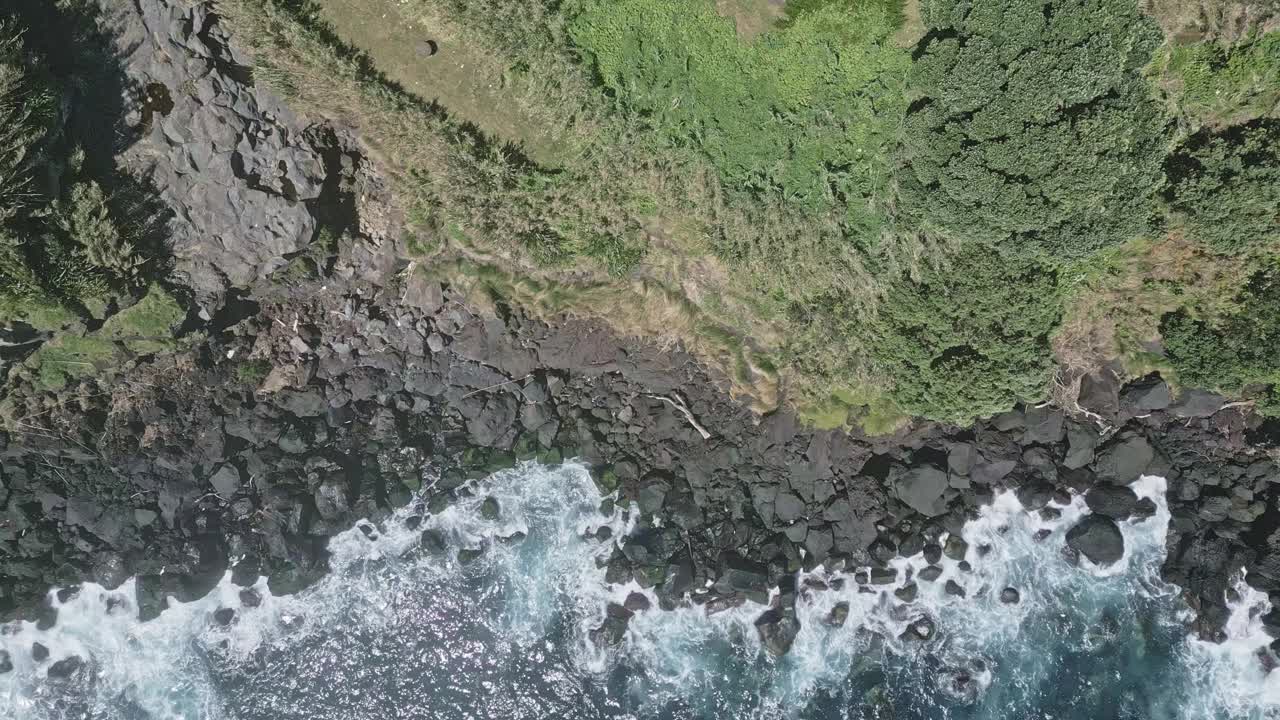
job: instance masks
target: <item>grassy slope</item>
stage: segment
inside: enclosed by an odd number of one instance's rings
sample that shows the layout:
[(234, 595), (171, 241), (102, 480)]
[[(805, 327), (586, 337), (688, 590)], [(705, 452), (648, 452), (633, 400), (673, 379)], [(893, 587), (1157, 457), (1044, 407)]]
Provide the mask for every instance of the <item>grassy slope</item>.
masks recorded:
[[(629, 74), (615, 90), (634, 90), (637, 82), (667, 94), (650, 95), (643, 113), (618, 113), (566, 49), (572, 31), (534, 5), (418, 1), (379, 4), (386, 17), (371, 25), (349, 0), (321, 0), (339, 38), (368, 49), (379, 70), (424, 97), (440, 99), (447, 111), (422, 106), (389, 88), (356, 59), (335, 54), (333, 41), (271, 4), (222, 0), (222, 11), (254, 47), (263, 76), (303, 111), (336, 116), (355, 125), (396, 176), (404, 203), (410, 208), (419, 258), (431, 271), (545, 311), (599, 314), (627, 333), (684, 341), (697, 353), (726, 369), (759, 408), (771, 407), (778, 399), (778, 382), (788, 386), (789, 399), (820, 425), (840, 425), (853, 419), (871, 430), (890, 430), (902, 415), (883, 392), (890, 379), (879, 375), (867, 358), (872, 334), (858, 329), (902, 276), (947, 261), (914, 233), (881, 233), (850, 251), (845, 221), (822, 203), (796, 214), (792, 202), (769, 197), (793, 177), (753, 173), (767, 162), (729, 168), (685, 139), (732, 134), (717, 112), (702, 118), (680, 104), (713, 93), (754, 110), (760, 87), (768, 87), (769, 63), (787, 50), (786, 36), (759, 31), (773, 5), (726, 0), (712, 8), (734, 19), (728, 45), (711, 60), (719, 64), (770, 47), (763, 60), (746, 60), (690, 96), (670, 95), (672, 82), (690, 79), (655, 66), (649, 76)], [(1053, 347), (1067, 366), (1083, 370), (1122, 355), (1136, 372), (1151, 364), (1141, 350), (1154, 338), (1161, 314), (1187, 305), (1210, 311), (1229, 306), (1233, 292), (1258, 260), (1253, 256), (1222, 259), (1175, 233), (1162, 239), (1140, 238), (1057, 273), (1068, 310)], [(533, 164), (491, 162), (496, 152), (459, 142), (457, 127), (465, 121), (519, 144)], [(464, 48), (460, 58), (434, 57), (413, 51), (412, 36), (428, 28)], [(484, 212), (531, 219), (546, 225), (527, 237), (475, 221)], [(919, 4), (904, 7), (905, 23), (889, 43), (908, 45), (920, 34)], [(652, 17), (625, 16), (630, 26), (608, 25), (617, 18), (601, 16), (608, 32), (662, 32)], [(722, 179), (764, 178), (765, 190), (747, 198)], [(450, 190), (463, 188), (487, 201), (476, 209)], [(705, 32), (724, 42), (721, 30), (709, 22), (679, 32)], [(735, 75), (765, 77), (766, 86), (722, 81)], [(473, 176), (502, 176), (505, 184), (479, 186)], [(483, 58), (476, 72), (460, 72), (465, 58)], [(624, 54), (620, 65), (628, 74), (642, 65)], [(456, 62), (459, 72), (439, 72), (446, 62)], [(551, 176), (536, 168), (556, 164)]]

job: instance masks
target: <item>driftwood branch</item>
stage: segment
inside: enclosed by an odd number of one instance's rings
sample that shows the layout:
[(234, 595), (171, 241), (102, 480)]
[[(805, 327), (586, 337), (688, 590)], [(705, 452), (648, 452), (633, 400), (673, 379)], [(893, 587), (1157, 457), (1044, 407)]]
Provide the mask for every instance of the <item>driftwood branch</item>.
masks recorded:
[(705, 440), (711, 439), (711, 433), (702, 426), (695, 418), (681, 397), (673, 393), (671, 396), (663, 396), (650, 394), (645, 396), (655, 399), (663, 401), (669, 404), (681, 413), (689, 423), (701, 436)]

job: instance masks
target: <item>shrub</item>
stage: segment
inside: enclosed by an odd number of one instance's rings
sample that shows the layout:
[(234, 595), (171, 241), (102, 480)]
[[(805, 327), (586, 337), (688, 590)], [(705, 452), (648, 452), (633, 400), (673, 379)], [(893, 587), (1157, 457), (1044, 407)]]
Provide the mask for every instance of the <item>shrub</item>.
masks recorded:
[(1273, 31), (1262, 35), (1254, 34), (1235, 45), (1211, 42), (1171, 46), (1161, 57), (1156, 69), (1179, 106), (1196, 118), (1217, 123), (1231, 123), (1245, 121), (1273, 111), (1280, 102), (1280, 31)]
[(1195, 318), (1183, 310), (1165, 315), (1160, 326), (1164, 347), (1181, 383), (1233, 394), (1253, 389), (1259, 412), (1270, 415), (1280, 415), (1280, 326), (1280, 271), (1275, 268), (1257, 273), (1240, 293), (1236, 311), (1218, 319)]
[(948, 267), (929, 268), (918, 281), (904, 281), (889, 290), (876, 319), (870, 323), (868, 345), (878, 370), (894, 382), (890, 395), (903, 410), (913, 415), (963, 424), (978, 416), (990, 415), (1008, 409), (1017, 401), (1043, 397), (1053, 368), (1049, 337), (1061, 318), (1055, 271), (1032, 260), (1016, 256), (1003, 256), (974, 243), (961, 250)]
[(75, 245), (77, 250), (92, 267), (104, 273), (120, 284), (130, 287), (136, 280), (143, 261), (136, 253), (133, 245), (123, 238), (116, 224), (111, 218), (104, 194), (96, 182), (86, 180), (74, 184), (66, 201), (59, 206), (56, 219), (58, 225)]
[(1236, 253), (1263, 242), (1280, 239), (1280, 121), (1264, 119), (1216, 133), (1203, 130), (1190, 138), (1165, 162), (1170, 184), (1166, 194), (1171, 209), (1181, 217), (1190, 235), (1221, 252)]
[(1149, 96), (1140, 72), (1159, 42), (1159, 33), (1130, 0), (991, 0), (922, 0), (922, 14), (929, 33), (918, 49), (910, 80), (911, 111), (907, 114), (900, 163), (901, 202), (904, 214), (924, 228), (957, 239), (999, 244), (1009, 250), (1073, 258), (1123, 241), (1146, 230), (1155, 214), (1154, 195), (1161, 185), (1165, 119)]
[(829, 3), (794, 16), (787, 30), (767, 33), (749, 45), (740, 41), (730, 21), (716, 14), (711, 3), (690, 3), (679, 0), (592, 0), (569, 26), (572, 38), (589, 56), (602, 81), (623, 109), (654, 130), (671, 145), (696, 147), (709, 157), (729, 190), (772, 196), (811, 210), (843, 209), (850, 225), (861, 230), (878, 226), (876, 204), (887, 188), (890, 171), (885, 152), (903, 109), (900, 81), (910, 61), (906, 53), (887, 42), (897, 18), (885, 8), (852, 3)]

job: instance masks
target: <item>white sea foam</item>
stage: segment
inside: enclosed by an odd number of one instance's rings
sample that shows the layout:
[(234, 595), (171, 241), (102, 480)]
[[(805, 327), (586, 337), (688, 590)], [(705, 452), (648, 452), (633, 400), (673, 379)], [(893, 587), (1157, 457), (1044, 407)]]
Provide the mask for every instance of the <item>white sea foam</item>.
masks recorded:
[[(366, 522), (330, 541), (332, 573), (302, 594), (274, 598), (259, 581), (260, 607), (239, 608), (238, 589), (226, 578), (207, 598), (174, 606), (150, 624), (136, 622), (132, 582), (111, 593), (90, 583), (60, 607), (57, 625), (45, 631), (30, 623), (7, 626), (0, 638), (17, 667), (0, 679), (0, 707), (11, 707), (14, 720), (60, 718), (58, 685), (43, 678), (50, 663), (34, 664), (29, 649), (34, 641), (50, 648), (53, 661), (74, 654), (91, 660), (92, 689), (79, 693), (90, 717), (166, 720), (351, 717), (317, 711), (312, 676), (289, 667), (290, 658), (330, 641), (347, 653), (369, 636), (425, 637), (417, 671), (425, 688), (420, 702), (434, 702), (447, 691), (459, 710), (425, 717), (555, 717), (555, 702), (491, 673), (518, 656), (530, 660), (574, 702), (588, 702), (590, 691), (625, 667), (624, 696), (597, 700), (596, 717), (785, 718), (818, 701), (844, 703), (836, 718), (875, 717), (874, 702), (888, 702), (896, 681), (932, 688), (898, 717), (951, 717), (951, 704), (1016, 708), (1020, 692), (1064, 672), (1050, 652), (1028, 639), (1065, 643), (1075, 652), (1113, 653), (1118, 627), (1078, 619), (1103, 617), (1091, 609), (1165, 607), (1164, 625), (1175, 628), (1190, 617), (1158, 575), (1169, 517), (1162, 478), (1144, 477), (1133, 489), (1157, 504), (1154, 517), (1121, 523), (1127, 549), (1120, 563), (1108, 568), (1069, 564), (1062, 557), (1065, 533), (1087, 510), (1080, 498), (1056, 508), (1056, 520), (1025, 511), (1013, 493), (1002, 493), (964, 528), (970, 571), (944, 556), (937, 582), (917, 581), (918, 598), (907, 605), (892, 594), (927, 565), (922, 557), (895, 559), (896, 584), (859, 590), (855, 572), (814, 571), (801, 577), (797, 612), (802, 627), (788, 656), (768, 658), (753, 626), (764, 607), (750, 603), (710, 616), (702, 606), (639, 613), (632, 621), (623, 647), (605, 654), (587, 638), (609, 601), (619, 601), (641, 588), (605, 586), (601, 561), (635, 521), (623, 509), (606, 518), (596, 511), (601, 498), (583, 467), (544, 468), (530, 464), (476, 483), (474, 492), (411, 531), (404, 522), (408, 509), (376, 527)], [(1264, 673), (1256, 652), (1269, 641), (1256, 617), (1266, 609), (1266, 597), (1241, 585), (1224, 645), (1187, 640), (1179, 652), (1185, 679), (1163, 677), (1178, 708), (1168, 718), (1264, 718), (1280, 706), (1280, 675)], [(243, 698), (225, 696), (219, 680), (226, 667), (287, 679), (294, 687), (239, 688), (274, 714), (248, 715)], [(905, 629), (924, 616), (936, 621), (937, 639), (926, 644), (899, 640)], [(449, 552), (437, 558), (419, 548), (422, 527), (442, 533)], [(848, 621), (837, 629), (825, 621), (837, 603), (849, 603)], [(239, 611), (230, 627), (218, 627), (211, 615), (226, 606)], [(486, 520), (480, 508), (488, 496), (498, 500), (500, 517)], [(462, 548), (484, 549), (480, 557), (464, 567), (457, 556)], [(262, 693), (294, 693), (300, 700), (262, 702)], [(949, 578), (966, 589), (963, 600), (943, 591)], [(1003, 588), (1018, 588), (1020, 603), (1000, 603)], [(1060, 608), (1059, 628), (1042, 627), (1051, 608)], [(804, 589), (808, 580), (841, 587), (822, 591)], [(395, 660), (372, 656), (359, 661), (392, 667)], [(598, 529), (607, 526), (615, 540), (595, 540)], [(1140, 707), (1132, 717), (1158, 717), (1157, 711)], [(683, 715), (657, 712), (676, 705), (690, 709)], [(322, 673), (352, 672), (339, 662)], [(859, 685), (851, 680), (868, 674), (878, 679)], [(333, 682), (358, 683), (358, 678), (338, 675)], [(503, 541), (523, 532), (528, 541)], [(1022, 717), (998, 712), (981, 717)]]

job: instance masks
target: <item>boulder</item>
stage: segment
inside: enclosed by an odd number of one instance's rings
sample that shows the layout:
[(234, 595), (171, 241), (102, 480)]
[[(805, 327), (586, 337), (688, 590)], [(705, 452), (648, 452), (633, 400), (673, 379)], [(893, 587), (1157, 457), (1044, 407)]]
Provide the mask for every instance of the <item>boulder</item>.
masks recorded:
[(1099, 478), (1111, 480), (1113, 483), (1127, 485), (1139, 479), (1151, 464), (1155, 456), (1154, 450), (1146, 439), (1140, 435), (1132, 435), (1106, 447), (1095, 462), (1096, 473)]
[(1120, 560), (1124, 553), (1124, 538), (1115, 521), (1108, 517), (1097, 514), (1090, 514), (1082, 519), (1066, 533), (1066, 544), (1099, 566), (1108, 566)]
[(1120, 383), (1118, 375), (1109, 368), (1104, 367), (1083, 377), (1081, 383), (1077, 401), (1080, 406), (1101, 416), (1111, 418), (1119, 413), (1119, 395)]
[(235, 618), (235, 610), (232, 608), (220, 608), (213, 613), (213, 619), (215, 623), (221, 626), (227, 626), (231, 625)]
[(930, 517), (942, 515), (947, 511), (944, 494), (948, 487), (948, 479), (946, 473), (936, 468), (925, 466), (912, 469), (898, 478), (895, 485), (898, 498), (910, 507), (921, 514)]
[(1036, 511), (1045, 507), (1053, 497), (1054, 488), (1049, 484), (1042, 482), (1031, 482), (1019, 487), (1016, 492), (1017, 498), (1027, 511)]
[(1061, 465), (1068, 470), (1076, 470), (1087, 466), (1093, 462), (1098, 441), (1098, 434), (1093, 428), (1088, 426), (1072, 423), (1068, 428), (1067, 434), (1068, 450)]
[(209, 478), (209, 482), (219, 496), (225, 499), (234, 495), (241, 486), (242, 482), (239, 470), (233, 465), (228, 463), (223, 465)]
[(800, 629), (800, 623), (791, 610), (785, 611), (777, 609), (770, 609), (761, 614), (756, 620), (755, 624), (760, 640), (769, 653), (777, 657), (785, 655), (790, 649)]
[(759, 592), (767, 591), (768, 585), (768, 570), (765, 565), (745, 558), (737, 554), (729, 553), (722, 558), (718, 584), (723, 584), (727, 590), (740, 593)]
[(962, 598), (966, 596), (966, 591), (961, 585), (954, 580), (947, 580), (944, 586), (944, 589), (947, 594)]
[(10, 654), (5, 650), (0, 649), (0, 675), (6, 674), (12, 671), (14, 668)]
[(792, 492), (779, 492), (774, 502), (774, 515), (780, 523), (789, 524), (801, 518), (805, 511), (805, 503)]
[(927, 616), (918, 619), (910, 623), (902, 634), (901, 638), (905, 640), (926, 641), (930, 640), (936, 636), (936, 622)]
[(1208, 417), (1217, 413), (1226, 402), (1222, 396), (1211, 392), (1194, 389), (1190, 389), (1182, 393), (1170, 407), (1171, 411), (1179, 417), (1190, 418)]
[(968, 549), (968, 543), (959, 535), (951, 534), (948, 537), (943, 548), (943, 554), (947, 557), (958, 562), (965, 559)]
[(1025, 414), (1026, 427), (1022, 436), (1022, 444), (1028, 444), (1054, 445), (1062, 440), (1064, 431), (1064, 415), (1061, 410), (1047, 406), (1028, 409)]
[(1126, 486), (1119, 486), (1108, 483), (1100, 483), (1089, 489), (1085, 496), (1086, 504), (1093, 513), (1104, 515), (1116, 520), (1123, 520), (1128, 518), (1134, 511), (1138, 498), (1132, 489)]
[(1012, 472), (1017, 464), (1015, 460), (1001, 460), (989, 462), (985, 460), (975, 463), (970, 475), (973, 482), (989, 485), (1001, 481)]
[(1000, 591), (1000, 601), (1005, 604), (1016, 604), (1020, 602), (1020, 593), (1016, 588), (1010, 587), (1006, 587)]
[(1140, 413), (1148, 413), (1168, 408), (1172, 402), (1172, 397), (1168, 385), (1157, 376), (1148, 378), (1130, 383), (1125, 389), (1122, 395), (1125, 401), (1133, 406), (1134, 410)]
[(950, 472), (960, 476), (967, 476), (970, 472), (974, 462), (975, 452), (973, 445), (969, 443), (957, 442), (951, 444), (948, 450), (947, 462)]
[(894, 593), (897, 598), (903, 602), (909, 603), (915, 601), (918, 595), (918, 585), (914, 582), (909, 582), (902, 587), (895, 589)]
[(623, 607), (630, 612), (635, 613), (644, 611), (650, 609), (651, 603), (647, 596), (638, 592), (630, 592), (624, 600)]

